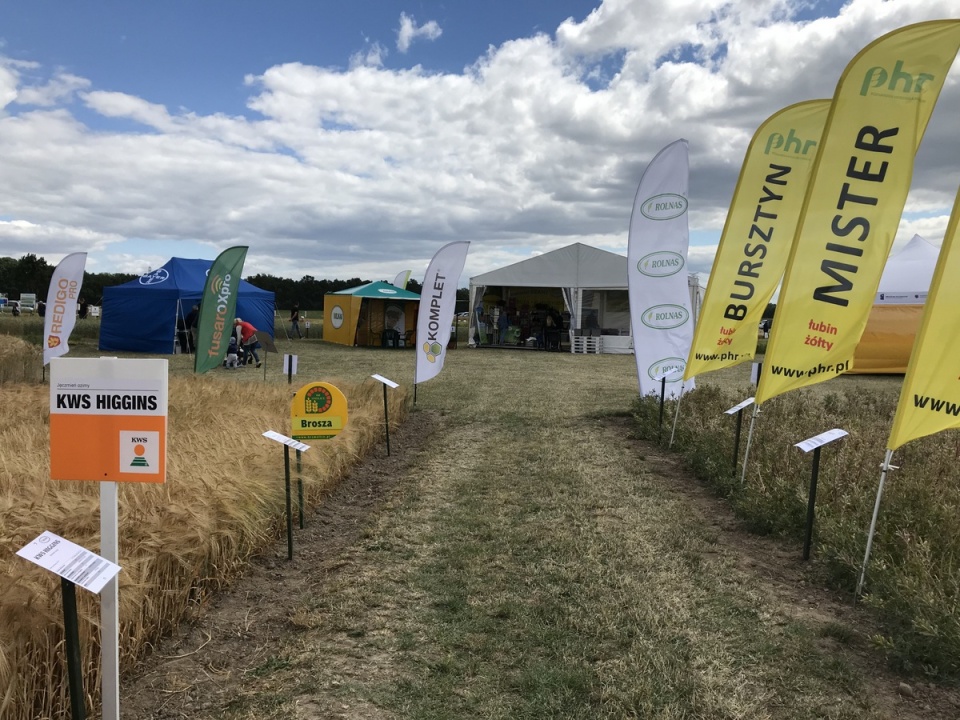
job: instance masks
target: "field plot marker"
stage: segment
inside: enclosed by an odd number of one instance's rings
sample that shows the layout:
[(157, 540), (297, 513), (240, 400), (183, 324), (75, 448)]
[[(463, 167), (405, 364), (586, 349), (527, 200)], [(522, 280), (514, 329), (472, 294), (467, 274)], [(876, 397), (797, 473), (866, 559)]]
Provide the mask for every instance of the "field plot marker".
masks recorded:
[(17, 555), (61, 577), (61, 587), (64, 619), (65, 649), (71, 709), (71, 717), (75, 720), (85, 720), (85, 694), (83, 688), (82, 668), (75, 589), (76, 584), (98, 595), (109, 583), (116, 587), (115, 578), (120, 569), (118, 565), (74, 543), (50, 532), (45, 531), (27, 545), (17, 551)]
[(819, 470), (820, 452), (822, 446), (848, 435), (847, 431), (837, 428), (821, 433), (794, 445), (805, 452), (814, 451), (808, 502), (808, 507), (803, 555), (803, 560), (809, 560), (814, 520), (816, 494)]
[(283, 372), (288, 376), (288, 384), (292, 384), (292, 377), (297, 374), (298, 368), (298, 356), (293, 354), (283, 354)]
[(658, 439), (658, 443), (662, 440), (662, 432), (664, 409), (666, 383), (668, 377), (679, 371), (675, 368), (671, 369), (659, 374), (653, 378), (655, 381), (659, 380), (661, 384), (661, 388), (659, 404), (659, 418)]
[[(50, 476), (56, 480), (100, 481), (101, 552), (105, 561), (115, 564), (119, 563), (118, 498), (117, 482), (165, 483), (168, 391), (168, 362), (164, 359), (74, 358), (51, 358), (50, 391)], [(101, 691), (104, 720), (119, 720), (119, 599), (116, 577), (95, 591), (101, 595)]]
[(384, 377), (378, 374), (373, 374), (371, 377), (383, 384), (384, 418), (387, 456), (390, 456), (389, 422), (388, 419), (388, 403), (387, 388), (389, 387), (394, 389), (400, 386), (399, 384)]
[(294, 447), (298, 451), (307, 451), (310, 446), (271, 430), (269, 430), (261, 434), (269, 439), (282, 443), (284, 447), (285, 489), (286, 521), (288, 553), (288, 560), (293, 560), (292, 502), (291, 495), (290, 462), (290, 447)]
[(735, 433), (733, 460), (733, 474), (736, 475), (739, 457), (739, 453), (742, 425), (742, 413), (744, 409), (754, 403), (754, 397), (750, 397), (737, 405), (725, 411), (725, 414), (731, 415), (735, 413), (737, 417)]

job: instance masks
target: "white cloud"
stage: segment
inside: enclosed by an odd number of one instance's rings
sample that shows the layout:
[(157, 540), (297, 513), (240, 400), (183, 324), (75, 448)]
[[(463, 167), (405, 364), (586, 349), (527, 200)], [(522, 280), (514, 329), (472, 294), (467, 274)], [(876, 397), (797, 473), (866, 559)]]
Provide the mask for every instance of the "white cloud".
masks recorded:
[(57, 104), (70, 102), (78, 91), (87, 89), (91, 84), (89, 80), (69, 73), (58, 73), (44, 85), (22, 88), (18, 93), (16, 99), (17, 104), (51, 107)]
[[(97, 248), (88, 265), (104, 270), (164, 260), (155, 248), (181, 242), (193, 253), (198, 243), (210, 251), (238, 243), (250, 245), (247, 270), (287, 276), (390, 278), (406, 267), (424, 268), (437, 247), (456, 238), (472, 241), (464, 277), (577, 241), (624, 253), (631, 205), (642, 170), (657, 151), (678, 136), (689, 139), (691, 152), (691, 228), (699, 244), (691, 251), (693, 269), (708, 270), (746, 147), (755, 128), (769, 115), (792, 102), (830, 95), (846, 62), (870, 40), (900, 24), (951, 15), (949, 0), (851, 0), (837, 17), (802, 23), (791, 21), (789, 0), (682, 0), (657, 6), (624, 0), (608, 0), (582, 22), (566, 21), (555, 34), (518, 38), (492, 48), (460, 74), (384, 67), (385, 48), (372, 41), (346, 70), (289, 62), (243, 78), (249, 92), (247, 116), (188, 112), (56, 71), (44, 79), (42, 69), (10, 59), (0, 65), (0, 177), (1, 217), (50, 231), (0, 228), (4, 254), (63, 254), (69, 250)], [(960, 73), (952, 74), (919, 152), (907, 210), (924, 218), (905, 222), (897, 238), (917, 232), (939, 243), (956, 189), (960, 152), (953, 127), (960, 108)], [(404, 14), (413, 37), (436, 38)], [(110, 121), (87, 126), (91, 111)]]
[(415, 39), (422, 38), (429, 40), (435, 40), (442, 34), (442, 30), (436, 21), (429, 21), (422, 25), (418, 26), (414, 17), (401, 12), (400, 19), (400, 26), (397, 32), (397, 40), (396, 45), (399, 52), (403, 54), (407, 52)]

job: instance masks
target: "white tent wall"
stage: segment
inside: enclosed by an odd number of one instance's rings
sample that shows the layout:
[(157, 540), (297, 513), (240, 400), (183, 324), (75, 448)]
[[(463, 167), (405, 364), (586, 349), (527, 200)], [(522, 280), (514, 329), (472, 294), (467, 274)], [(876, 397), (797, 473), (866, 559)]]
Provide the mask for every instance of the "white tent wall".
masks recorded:
[[(488, 294), (496, 291), (501, 302), (526, 288), (559, 289), (566, 309), (570, 317), (569, 332), (571, 347), (573, 337), (584, 334), (603, 336), (602, 351), (609, 353), (633, 353), (627, 283), (627, 257), (579, 243), (571, 245), (470, 278), (470, 318), (469, 345), (474, 347), (477, 324), (477, 308)], [(689, 276), (691, 303), (695, 321), (702, 301), (703, 288), (696, 273)]]

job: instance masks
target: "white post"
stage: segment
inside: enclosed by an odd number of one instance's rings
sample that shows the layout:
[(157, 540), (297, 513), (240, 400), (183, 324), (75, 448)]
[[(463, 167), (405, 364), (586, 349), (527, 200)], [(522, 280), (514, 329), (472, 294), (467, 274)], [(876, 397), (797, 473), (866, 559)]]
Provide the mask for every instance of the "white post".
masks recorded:
[[(101, 593), (101, 648), (102, 698), (103, 720), (119, 720), (119, 613), (118, 578), (116, 575), (104, 588)], [(119, 564), (118, 544), (118, 489), (117, 482), (100, 482), (101, 546), (101, 556), (114, 563)]]
[(751, 418), (745, 450), (742, 469), (741, 480), (741, 485), (743, 485), (745, 481), (745, 476), (748, 462), (752, 439), (752, 435), (755, 421), (759, 413), (759, 404), (754, 404), (753, 411)]
[(890, 464), (894, 450), (887, 449), (883, 463), (881, 466), (881, 474), (871, 524), (869, 530), (864, 559), (862, 568), (855, 595), (855, 600), (859, 598), (865, 581), (866, 570), (868, 565), (871, 552), (873, 539), (881, 501), (887, 471), (893, 467)]

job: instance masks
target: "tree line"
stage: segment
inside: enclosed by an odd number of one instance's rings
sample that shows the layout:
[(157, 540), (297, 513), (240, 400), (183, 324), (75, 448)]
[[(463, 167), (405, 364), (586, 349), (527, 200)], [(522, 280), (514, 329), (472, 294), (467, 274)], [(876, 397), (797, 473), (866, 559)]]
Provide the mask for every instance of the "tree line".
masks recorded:
[[(325, 294), (356, 287), (371, 281), (358, 278), (339, 280), (316, 279), (308, 274), (297, 280), (260, 273), (243, 279), (264, 290), (274, 292), (277, 308), (289, 308), (297, 301), (303, 311), (319, 311), (323, 309), (323, 299)], [(10, 300), (16, 300), (24, 293), (35, 293), (38, 300), (45, 300), (55, 267), (47, 263), (45, 259), (30, 253), (18, 259), (0, 256), (0, 294), (5, 294)], [(140, 275), (127, 273), (93, 273), (85, 272), (81, 292), (90, 305), (101, 305), (104, 288), (125, 283), (135, 279)], [(420, 283), (411, 279), (406, 286), (409, 291), (420, 294), (422, 287)], [(461, 288), (456, 295), (459, 301), (466, 301), (468, 292), (466, 288)]]

